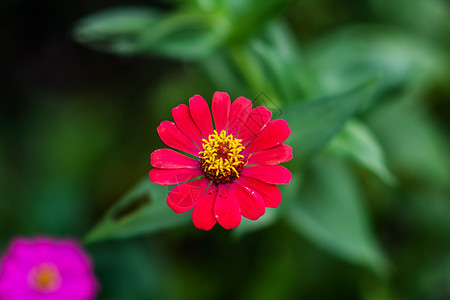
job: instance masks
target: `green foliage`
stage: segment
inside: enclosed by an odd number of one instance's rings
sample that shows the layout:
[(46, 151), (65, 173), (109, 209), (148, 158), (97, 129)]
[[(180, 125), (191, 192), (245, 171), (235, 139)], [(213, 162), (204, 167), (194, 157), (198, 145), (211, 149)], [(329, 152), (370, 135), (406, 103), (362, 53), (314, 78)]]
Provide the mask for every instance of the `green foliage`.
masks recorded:
[(297, 166), (301, 166), (314, 154), (321, 150), (333, 136), (341, 130), (347, 120), (351, 118), (370, 98), (370, 88), (378, 79), (375, 77), (363, 83), (359, 86), (350, 91), (334, 96), (326, 97), (318, 100), (301, 102), (288, 106), (283, 109), (283, 115), (292, 129), (292, 133), (286, 142), (293, 147), (294, 160)]
[(257, 0), (242, 1), (236, 0), (225, 1), (230, 10), (230, 17), (233, 27), (230, 33), (230, 38), (233, 43), (247, 38), (253, 34), (259, 32), (264, 25), (266, 25), (267, 21), (276, 16), (282, 11), (291, 0), (267, 0), (262, 2)]
[(74, 38), (79, 42), (99, 50), (105, 51), (122, 55), (141, 54), (155, 54), (182, 59), (195, 60), (206, 58), (216, 49), (226, 42), (235, 43), (244, 39), (256, 32), (269, 20), (280, 12), (289, 0), (277, 1), (279, 0), (245, 2), (229, 0), (220, 5), (211, 1), (210, 5), (204, 1), (199, 1), (199, 8), (207, 10), (208, 14), (197, 11), (188, 5), (186, 11), (179, 11), (172, 13), (165, 13), (146, 7), (118, 7), (102, 11), (89, 16), (79, 21), (73, 32)]
[(77, 41), (91, 46), (96, 49), (114, 53), (125, 54), (135, 53), (140, 50), (140, 46), (142, 37), (149, 28), (154, 26), (162, 20), (162, 13), (154, 9), (139, 7), (122, 7), (105, 10), (80, 20), (74, 30), (74, 37)]
[(413, 103), (407, 102), (403, 100), (386, 106), (376, 111), (373, 116), (369, 119), (369, 123), (377, 134), (384, 145), (392, 168), (400, 175), (417, 184), (428, 186), (449, 187), (450, 169), (450, 159), (448, 154), (450, 150), (450, 146), (444, 135), (437, 129), (433, 123), (420, 107)]
[[(297, 101), (301, 99), (308, 99), (316, 96), (315, 91), (316, 87), (309, 70), (307, 70), (301, 49), (297, 42), (285, 23), (281, 20), (277, 20), (268, 24), (261, 33), (250, 41), (249, 47), (253, 55), (258, 59), (266, 77), (266, 85), (272, 84), (277, 92), (280, 99), (286, 102), (290, 102)], [(264, 89), (263, 85), (260, 89)]]
[(364, 199), (353, 175), (344, 164), (331, 160), (316, 160), (305, 175), (301, 183), (297, 182), (293, 183), (295, 191), (294, 195), (289, 196), (295, 199), (288, 199), (291, 203), (288, 212), (288, 218), (293, 227), (301, 234), (305, 234), (310, 239), (325, 249), (352, 262), (371, 267), (378, 275), (386, 275), (387, 269), (387, 262), (370, 230), (366, 212), (364, 208)]
[(335, 155), (346, 157), (371, 171), (376, 174), (387, 183), (393, 184), (394, 180), (393, 176), (387, 167), (385, 158), (385, 154), (381, 145), (369, 128), (361, 122), (355, 120), (351, 120), (334, 140), (329, 145), (328, 150)]
[(353, 86), (355, 81), (375, 73), (381, 74), (383, 79), (378, 89), (379, 97), (406, 89), (415, 90), (425, 87), (428, 83), (445, 75), (447, 71), (446, 65), (448, 61), (440, 50), (424, 40), (417, 39), (405, 32), (388, 27), (376, 25), (355, 25), (338, 31), (331, 35), (317, 41), (308, 48), (307, 55), (310, 68), (314, 70), (321, 90), (331, 93)]
[(74, 36), (77, 41), (99, 50), (122, 55), (143, 54), (155, 54), (186, 59), (199, 59), (209, 55), (220, 43), (220, 39), (212, 30), (210, 20), (204, 15), (189, 12), (167, 15), (149, 8), (122, 7), (111, 9), (94, 14), (80, 21), (74, 30)]
[(147, 177), (135, 187), (112, 207), (106, 214), (97, 226), (86, 236), (85, 241), (90, 242), (113, 238), (123, 238), (145, 233), (150, 233), (177, 226), (184, 223), (189, 220), (189, 216), (185, 215), (176, 215), (166, 204), (165, 199), (168, 193), (167, 187), (152, 183)]

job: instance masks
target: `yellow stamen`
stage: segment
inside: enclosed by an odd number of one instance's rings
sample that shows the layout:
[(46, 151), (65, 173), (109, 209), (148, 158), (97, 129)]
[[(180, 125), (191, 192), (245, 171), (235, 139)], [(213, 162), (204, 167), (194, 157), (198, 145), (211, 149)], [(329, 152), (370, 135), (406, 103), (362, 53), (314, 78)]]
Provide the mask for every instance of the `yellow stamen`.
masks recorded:
[(213, 181), (217, 184), (222, 183), (227, 183), (239, 177), (239, 173), (244, 165), (244, 156), (240, 153), (245, 148), (242, 144), (242, 140), (240, 139), (234, 138), (232, 134), (227, 135), (225, 130), (221, 131), (219, 135), (215, 129), (213, 134), (209, 135), (208, 140), (203, 139), (203, 151), (198, 152), (201, 158), (201, 165), (206, 177)]
[(30, 286), (37, 290), (41, 292), (50, 292), (54, 291), (59, 288), (61, 282), (61, 278), (58, 270), (54, 265), (50, 264), (43, 263), (43, 264), (37, 266), (30, 271), (28, 279)]

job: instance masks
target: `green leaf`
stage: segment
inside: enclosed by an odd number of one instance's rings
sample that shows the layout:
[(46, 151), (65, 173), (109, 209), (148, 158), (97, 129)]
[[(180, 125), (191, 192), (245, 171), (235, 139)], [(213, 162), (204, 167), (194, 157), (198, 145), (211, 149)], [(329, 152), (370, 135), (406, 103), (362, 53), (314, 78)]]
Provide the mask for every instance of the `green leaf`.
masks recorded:
[[(370, 0), (369, 2), (373, 13), (377, 14), (377, 18), (381, 18), (389, 23), (402, 28), (407, 28), (408, 31), (412, 31), (425, 37), (429, 40), (433, 39), (438, 40), (446, 39), (450, 34), (450, 11), (448, 8), (448, 1), (442, 0), (397, 0), (393, 1), (375, 0)], [(418, 15), (422, 16), (419, 18), (410, 17)], [(427, 22), (422, 21), (427, 19)]]
[(231, 21), (233, 25), (230, 35), (230, 40), (235, 41), (241, 41), (246, 39), (251, 35), (260, 30), (265, 24), (283, 11), (283, 10), (291, 0), (267, 0), (263, 1), (255, 0), (249, 0), (245, 1), (237, 0), (227, 0), (226, 3), (228, 7)]
[(285, 102), (292, 102), (296, 100), (307, 98), (313, 96), (314, 84), (311, 79), (310, 73), (307, 69), (301, 56), (302, 51), (292, 35), (288, 26), (280, 20), (276, 20), (267, 25), (261, 34), (250, 40), (249, 47), (260, 61), (260, 65), (264, 67), (265, 75), (268, 81), (273, 83), (276, 89), (275, 90), (280, 97)]
[(241, 223), (238, 227), (233, 230), (232, 234), (237, 238), (241, 238), (248, 234), (265, 228), (270, 226), (280, 218), (280, 214), (278, 209), (270, 208), (266, 207), (266, 211), (264, 215), (260, 217), (257, 221), (250, 220), (242, 217)]
[(219, 52), (211, 56), (204, 60), (199, 61), (200, 66), (205, 73), (206, 73), (207, 77), (213, 84), (217, 90), (232, 91), (234, 95), (247, 95), (251, 94), (251, 89), (245, 82), (236, 69), (230, 56), (222, 51)]
[(86, 243), (107, 239), (120, 238), (124, 238), (146, 233), (152, 233), (178, 226), (190, 220), (190, 214), (179, 215), (173, 212), (166, 204), (165, 198), (167, 197), (168, 187), (159, 185), (153, 183), (146, 177), (108, 211), (102, 219), (88, 234), (85, 238)]
[(450, 145), (448, 141), (448, 137), (437, 127), (435, 121), (427, 113), (426, 108), (419, 104), (411, 103), (411, 99), (404, 99), (404, 100), (391, 103), (385, 105), (371, 114), (367, 121), (384, 146), (385, 151), (391, 167), (394, 171), (399, 180), (412, 183), (415, 187), (422, 186), (448, 187), (450, 175)]
[(222, 44), (224, 37), (220, 27), (215, 24), (213, 19), (209, 19), (208, 15), (197, 13), (178, 13), (166, 17), (145, 32), (140, 43), (141, 51), (143, 53), (155, 54), (179, 59), (194, 60), (199, 60), (209, 56)]
[(73, 35), (75, 40), (101, 51), (105, 51), (120, 54), (129, 54), (138, 52), (140, 47), (140, 41), (143, 35), (147, 30), (162, 20), (162, 13), (151, 8), (130, 6), (131, 7), (119, 7), (107, 9), (88, 16), (78, 21), (73, 31)]
[(339, 135), (332, 141), (328, 147), (328, 150), (335, 155), (346, 157), (354, 161), (376, 174), (388, 184), (393, 184), (395, 180), (388, 168), (386, 164), (384, 151), (376, 138), (369, 128), (363, 123), (354, 119), (349, 121)]
[(222, 36), (214, 24), (214, 20), (207, 15), (195, 12), (164, 14), (156, 10), (145, 7), (118, 7), (93, 14), (79, 21), (74, 30), (74, 38), (79, 42), (98, 50), (122, 55), (141, 54), (150, 54), (183, 59), (199, 59), (210, 55), (222, 41)]
[(342, 128), (347, 120), (349, 120), (358, 110), (361, 106), (365, 104), (371, 95), (371, 88), (378, 79), (378, 77), (373, 77), (349, 92), (312, 101), (300, 102), (284, 107), (282, 116), (288, 123), (292, 132), (286, 143), (293, 147), (293, 162), (302, 164), (311, 156), (319, 152)]
[(387, 271), (387, 261), (380, 249), (370, 229), (367, 215), (362, 204), (364, 200), (353, 175), (342, 162), (329, 159), (317, 159), (308, 172), (304, 176), (300, 191), (293, 199), (289, 199), (291, 205), (287, 211), (287, 219), (296, 231), (305, 236), (322, 248), (337, 256), (354, 263), (369, 267), (380, 276), (384, 275)]
[(378, 93), (390, 93), (407, 89), (420, 89), (433, 82), (439, 77), (447, 79), (447, 62), (443, 52), (425, 40), (421, 40), (396, 28), (378, 25), (353, 25), (336, 32), (312, 45), (306, 52), (311, 70), (315, 70), (318, 82), (323, 90), (329, 93), (334, 93), (342, 89), (351, 87), (355, 81), (375, 73), (383, 74), (383, 80), (378, 87)]

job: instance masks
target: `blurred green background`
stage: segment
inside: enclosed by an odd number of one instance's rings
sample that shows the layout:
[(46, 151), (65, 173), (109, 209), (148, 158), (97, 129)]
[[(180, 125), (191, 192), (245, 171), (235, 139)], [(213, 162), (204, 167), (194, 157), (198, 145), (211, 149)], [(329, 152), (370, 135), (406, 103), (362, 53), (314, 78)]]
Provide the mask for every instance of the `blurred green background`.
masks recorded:
[[(82, 239), (91, 231), (86, 248), (92, 256), (102, 288), (100, 299), (450, 299), (450, 2), (443, 0), (297, 0), (277, 0), (81, 1), (17, 1), (2, 1), (0, 17), (2, 103), (0, 111), (0, 253), (6, 248), (12, 237), (37, 235), (70, 236)], [(233, 99), (241, 95), (272, 108), (278, 117), (287, 119), (294, 134), (287, 143), (294, 147), (294, 160), (286, 165), (294, 174), (293, 182), (282, 190), (284, 202), (257, 222), (244, 222), (238, 229), (227, 231), (217, 226), (209, 232), (197, 230), (186, 215), (176, 215), (165, 206), (167, 187), (138, 186), (137, 194), (125, 198), (117, 209), (118, 200), (149, 173), (151, 152), (163, 146), (155, 131), (161, 120), (171, 120), (171, 109), (198, 93), (210, 101), (215, 90), (227, 91)], [(375, 75), (379, 80), (368, 88), (357, 88)], [(101, 228), (92, 236), (92, 228)]]

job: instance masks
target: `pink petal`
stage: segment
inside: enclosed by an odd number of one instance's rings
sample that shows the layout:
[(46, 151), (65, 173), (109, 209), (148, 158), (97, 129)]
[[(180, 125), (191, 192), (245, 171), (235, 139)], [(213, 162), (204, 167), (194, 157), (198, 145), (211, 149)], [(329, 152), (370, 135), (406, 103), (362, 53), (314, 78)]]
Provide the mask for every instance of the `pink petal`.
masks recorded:
[(158, 126), (157, 130), (160, 137), (165, 144), (173, 148), (189, 153), (193, 155), (198, 156), (199, 149), (186, 135), (181, 132), (173, 122), (164, 121)]
[(170, 169), (191, 168), (200, 168), (200, 161), (186, 156), (182, 154), (171, 149), (158, 149), (151, 154), (151, 166), (161, 169)]
[(154, 183), (162, 185), (168, 185), (177, 184), (194, 178), (202, 175), (203, 171), (200, 169), (189, 168), (177, 169), (164, 169), (152, 168), (149, 173), (150, 180)]
[(214, 208), (214, 214), (217, 221), (222, 226), (226, 229), (230, 229), (239, 226), (241, 219), (240, 207), (235, 195), (229, 188), (226, 184), (219, 184), (218, 188), (218, 192), (215, 203)]
[(172, 109), (172, 113), (176, 126), (188, 137), (201, 149), (203, 143), (202, 140), (202, 134), (197, 126), (191, 116), (190, 110), (188, 106), (183, 104), (181, 104), (176, 107)]
[(17, 282), (11, 282), (5, 281), (3, 285), (6, 287), (4, 289), (1, 285), (0, 288), (0, 299), (14, 300), (35, 299), (35, 293), (31, 290), (27, 288), (25, 288), (27, 283), (25, 282), (15, 283)]
[(222, 130), (226, 130), (227, 125), (229, 116), (231, 103), (230, 98), (228, 94), (224, 92), (215, 92), (212, 102), (212, 111), (216, 129), (219, 134)]
[(252, 108), (252, 102), (244, 97), (239, 97), (232, 103), (229, 116), (228, 133), (235, 135), (238, 133), (245, 122), (247, 120)]
[(212, 120), (211, 113), (208, 104), (200, 95), (196, 95), (189, 99), (189, 106), (191, 115), (198, 128), (199, 128), (205, 139), (207, 139), (209, 135), (213, 133)]
[(211, 184), (208, 189), (200, 198), (193, 210), (192, 215), (194, 226), (199, 229), (205, 230), (209, 230), (216, 224), (216, 220), (213, 213), (214, 209), (215, 200), (217, 196), (217, 192), (218, 188), (215, 184)]
[(245, 148), (243, 152), (244, 155), (274, 147), (280, 144), (286, 140), (290, 136), (291, 131), (286, 121), (281, 119), (277, 119), (269, 122), (264, 128)]
[(293, 156), (291, 147), (284, 144), (282, 144), (275, 147), (258, 152), (250, 154), (247, 163), (249, 165), (278, 165), (279, 163), (286, 162), (292, 159)]
[[(77, 241), (69, 239), (61, 240), (54, 244), (54, 253), (50, 256), (55, 264), (58, 268), (60, 272), (63, 277), (67, 274), (83, 274), (87, 272), (91, 267), (91, 263), (90, 258), (83, 253), (80, 249), (80, 245)], [(58, 251), (58, 255), (54, 254)]]
[(1, 266), (0, 281), (0, 290), (4, 289), (6, 290), (10, 289), (14, 285), (19, 284), (25, 281), (24, 274), (27, 274), (34, 265), (28, 265), (25, 269), (23, 266), (19, 266), (19, 264), (25, 264), (13, 256), (7, 255), (10, 257), (5, 257), (4, 261), (3, 261)]
[(246, 186), (258, 193), (263, 199), (266, 207), (274, 208), (278, 207), (282, 200), (282, 196), (277, 186), (272, 184), (269, 184), (253, 178), (244, 176), (240, 176), (236, 181), (243, 186)]
[(198, 180), (184, 183), (176, 186), (172, 189), (167, 198), (167, 204), (174, 212), (178, 213), (182, 213), (187, 211), (193, 208), (197, 203), (200, 198), (207, 188), (210, 182), (209, 180), (203, 178)]
[(235, 181), (234, 183), (230, 184), (230, 188), (236, 196), (241, 210), (241, 214), (245, 217), (251, 220), (256, 220), (265, 213), (265, 206), (263, 198), (255, 191), (246, 186), (241, 185)]
[[(13, 257), (16, 263), (16, 266), (21, 268), (21, 270), (27, 272), (31, 265), (35, 264), (40, 262), (38, 257), (36, 257), (35, 252), (35, 245), (30, 241), (23, 238), (15, 238), (11, 244), (10, 256)], [(5, 262), (6, 264), (6, 259)]]
[(247, 144), (251, 140), (263, 129), (266, 124), (270, 121), (272, 114), (267, 108), (261, 106), (255, 108), (251, 111), (249, 116), (238, 134), (238, 138), (241, 139), (243, 144)]
[(264, 182), (272, 184), (289, 184), (291, 179), (292, 175), (289, 170), (284, 167), (279, 165), (273, 166), (262, 166), (256, 165), (258, 166), (250, 166), (244, 167), (240, 174), (243, 176), (247, 176), (258, 179)]

